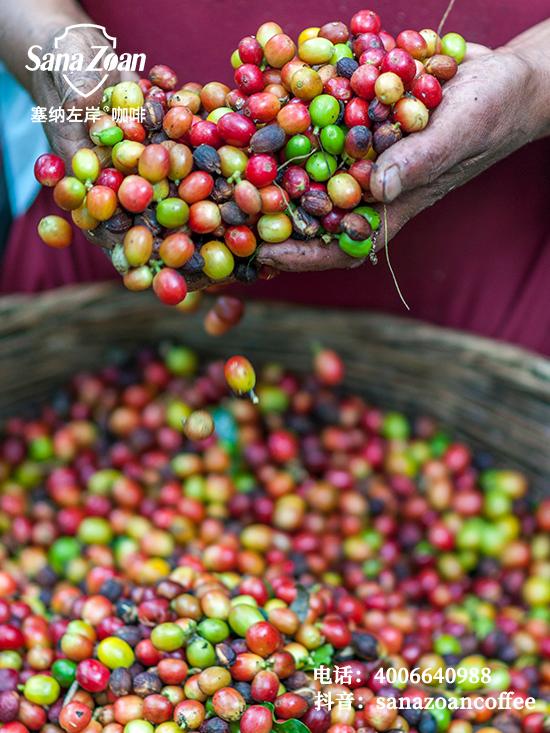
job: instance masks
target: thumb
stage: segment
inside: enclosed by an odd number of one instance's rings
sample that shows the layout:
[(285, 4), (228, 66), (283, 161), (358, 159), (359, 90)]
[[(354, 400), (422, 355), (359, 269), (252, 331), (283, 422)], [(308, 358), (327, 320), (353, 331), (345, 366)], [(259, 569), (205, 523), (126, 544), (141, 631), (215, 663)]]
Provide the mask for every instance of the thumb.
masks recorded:
[(404, 191), (431, 183), (446, 170), (457, 162), (456, 154), (463, 147), (456, 142), (457, 131), (455, 122), (442, 109), (434, 114), (428, 127), (422, 131), (406, 137), (382, 153), (377, 160), (370, 181), (371, 192), (377, 200), (390, 203)]
[[(102, 34), (94, 28), (85, 27), (71, 29), (63, 38), (58, 38), (56, 54), (67, 54), (70, 59), (79, 55), (82, 60), (80, 64), (73, 64), (79, 68), (70, 68), (74, 65), (69, 63), (69, 68), (52, 72), (52, 79), (56, 90), (59, 96), (61, 105), (67, 110), (73, 108), (84, 110), (88, 108), (99, 107), (105, 88), (120, 81), (120, 75), (118, 70), (108, 71), (102, 67), (102, 60), (95, 64), (91, 64), (97, 54), (99, 47), (109, 46), (106, 54), (113, 53), (113, 49)], [(94, 67), (91, 71), (87, 69), (90, 65)]]

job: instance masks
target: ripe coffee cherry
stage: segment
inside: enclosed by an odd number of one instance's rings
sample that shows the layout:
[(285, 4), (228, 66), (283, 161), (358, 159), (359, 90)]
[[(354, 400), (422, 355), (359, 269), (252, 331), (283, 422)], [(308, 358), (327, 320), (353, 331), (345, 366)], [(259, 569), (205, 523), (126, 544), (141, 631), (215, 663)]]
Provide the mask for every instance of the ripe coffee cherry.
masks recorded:
[(414, 82), (412, 91), (415, 97), (424, 103), (424, 104), (429, 110), (435, 107), (441, 102), (442, 96), (442, 90), (440, 82), (435, 77), (430, 74), (424, 74)]
[(250, 215), (258, 214), (261, 210), (262, 206), (262, 200), (258, 188), (248, 181), (241, 181), (235, 186), (234, 193), (235, 202), (241, 210)]
[(76, 701), (72, 701), (63, 707), (59, 715), (59, 725), (68, 733), (78, 733), (88, 726), (91, 720), (92, 714), (92, 710), (82, 702)]
[(295, 56), (296, 48), (295, 44), (288, 35), (281, 33), (271, 37), (264, 47), (264, 53), (266, 61), (271, 67), (280, 69)]
[(100, 173), (96, 181), (96, 185), (101, 186), (106, 186), (113, 189), (117, 193), (124, 178), (122, 173), (114, 168), (105, 168)]
[(86, 207), (90, 215), (101, 221), (106, 221), (114, 214), (118, 204), (117, 195), (111, 187), (95, 185), (88, 193), (86, 199)]
[(368, 32), (358, 36), (355, 40), (353, 46), (353, 53), (358, 59), (366, 50), (374, 48), (384, 48), (380, 38), (376, 33)]
[[(258, 123), (265, 123), (270, 122), (275, 119), (281, 108), (281, 103), (278, 97), (273, 93), (266, 91), (249, 96), (243, 107), (243, 114)], [(258, 152), (268, 152), (268, 149), (260, 150), (254, 145), (254, 150)], [(279, 149), (282, 144), (273, 149)], [(272, 128), (265, 128), (269, 130)]]
[(159, 249), (159, 255), (168, 267), (177, 269), (184, 266), (194, 254), (195, 250), (193, 242), (186, 234), (180, 233), (174, 233), (164, 239)]
[(308, 706), (307, 701), (301, 696), (291, 692), (286, 692), (279, 696), (275, 701), (274, 705), (275, 711), (275, 715), (279, 718), (285, 719), (300, 718), (307, 712)]
[(70, 245), (74, 238), (74, 233), (72, 228), (68, 221), (59, 216), (52, 215), (42, 218), (38, 227), (38, 234), (43, 241), (50, 246), (61, 249)]
[(262, 63), (263, 57), (263, 50), (262, 46), (257, 39), (251, 36), (249, 36), (244, 38), (239, 42), (238, 49), (239, 56), (243, 64), (253, 64), (258, 66)]
[(211, 147), (217, 150), (222, 146), (224, 142), (218, 132), (216, 124), (208, 120), (202, 120), (192, 126), (188, 134), (191, 145), (196, 148), (203, 144)]
[(305, 104), (298, 102), (286, 105), (281, 109), (277, 116), (277, 122), (286, 134), (291, 135), (304, 133), (309, 127), (311, 123), (309, 111)]
[(344, 374), (344, 365), (342, 359), (335, 351), (328, 349), (319, 349), (315, 355), (314, 360), (314, 371), (316, 375), (323, 384), (331, 386), (337, 385), (343, 380)]
[(421, 34), (413, 30), (405, 30), (398, 35), (396, 39), (396, 46), (408, 52), (414, 59), (423, 60), (428, 54), (428, 46), (426, 41)]
[[(367, 65), (360, 66), (353, 74), (350, 81), (353, 90), (359, 98), (369, 101), (375, 98), (375, 83), (381, 72), (374, 66), (366, 64)], [(414, 63), (411, 58), (412, 63)], [(384, 63), (383, 61), (382, 68)]]
[(236, 356), (228, 360), (225, 365), (224, 371), (227, 382), (230, 388), (239, 396), (243, 396), (249, 393), (253, 390), (256, 383), (256, 377), (254, 369), (247, 358), (240, 356)]
[(222, 116), (217, 124), (218, 133), (225, 143), (238, 147), (247, 147), (256, 131), (256, 125), (249, 118), (237, 113), (232, 112)]
[(54, 154), (42, 154), (36, 161), (34, 167), (34, 174), (38, 182), (42, 185), (50, 187), (56, 186), (64, 177), (66, 169), (65, 164), (61, 158)]
[(400, 77), (404, 84), (410, 83), (416, 74), (416, 68), (415, 61), (409, 53), (400, 48), (396, 48), (387, 53), (382, 62), (381, 67), (381, 73), (392, 72), (396, 74)]
[(153, 199), (154, 193), (153, 188), (150, 182), (140, 176), (134, 175), (130, 175), (125, 178), (120, 187), (118, 193), (118, 198), (122, 206), (128, 211), (135, 213), (139, 213), (145, 210), (149, 205)]
[(151, 68), (148, 77), (151, 84), (158, 87), (164, 91), (170, 91), (176, 88), (178, 81), (176, 74), (167, 65), (156, 65)]
[(264, 154), (252, 156), (247, 162), (244, 173), (247, 180), (258, 188), (262, 188), (271, 184), (277, 176), (277, 164), (275, 160), (272, 156)]
[(382, 73), (377, 79), (375, 86), (376, 97), (384, 104), (389, 105), (393, 104), (401, 98), (404, 92), (404, 87), (402, 79), (395, 73), (389, 72)]
[(187, 285), (185, 280), (177, 271), (170, 268), (163, 268), (157, 273), (153, 279), (153, 288), (158, 298), (167, 305), (174, 306), (183, 301), (187, 293)]
[(350, 31), (355, 36), (365, 33), (370, 32), (378, 34), (381, 29), (381, 21), (378, 15), (373, 10), (362, 10), (353, 16), (350, 23)]
[(92, 659), (80, 661), (76, 670), (75, 678), (82, 687), (89, 692), (96, 693), (106, 689), (109, 681), (110, 671), (102, 662)]
[(163, 122), (163, 129), (170, 138), (176, 140), (182, 137), (190, 130), (193, 120), (193, 115), (191, 111), (185, 107), (178, 106), (170, 109), (165, 116)]
[(138, 167), (139, 175), (154, 184), (166, 178), (170, 170), (170, 153), (163, 145), (157, 144), (153, 144), (146, 147), (139, 159)]
[(179, 185), (178, 190), (178, 194), (187, 204), (192, 204), (205, 199), (210, 195), (214, 187), (214, 179), (210, 174), (203, 171), (196, 171), (188, 175)]
[(252, 625), (246, 633), (246, 638), (248, 647), (252, 652), (261, 656), (266, 657), (274, 653), (281, 642), (281, 638), (279, 633), (275, 627), (270, 623), (266, 621), (261, 621)]
[(395, 104), (393, 111), (393, 116), (395, 123), (399, 124), (404, 132), (418, 132), (425, 128), (429, 120), (429, 114), (427, 108), (419, 99), (404, 97)]
[(262, 72), (258, 66), (248, 63), (240, 66), (235, 72), (234, 79), (238, 88), (246, 94), (251, 95), (262, 91), (264, 87), (264, 78)]
[(238, 257), (248, 257), (254, 253), (256, 249), (256, 237), (249, 227), (243, 226), (230, 226), (225, 233), (225, 243), (232, 253)]
[(215, 428), (213, 417), (205, 410), (195, 410), (185, 421), (183, 427), (183, 431), (187, 438), (194, 441), (201, 441), (211, 436)]
[(244, 713), (239, 723), (241, 733), (270, 733), (273, 726), (273, 719), (271, 711), (267, 708), (260, 705), (251, 705)]
[(280, 683), (278, 677), (274, 672), (267, 670), (262, 670), (253, 678), (251, 689), (251, 695), (254, 700), (258, 702), (269, 702), (273, 703), (277, 697)]
[(349, 129), (360, 124), (370, 128), (371, 122), (369, 115), (369, 104), (363, 99), (356, 97), (347, 104), (344, 114), (344, 123)]
[(297, 166), (291, 166), (285, 170), (282, 180), (282, 185), (291, 198), (300, 198), (303, 194), (307, 192), (310, 186), (310, 180), (308, 175), (305, 170)]

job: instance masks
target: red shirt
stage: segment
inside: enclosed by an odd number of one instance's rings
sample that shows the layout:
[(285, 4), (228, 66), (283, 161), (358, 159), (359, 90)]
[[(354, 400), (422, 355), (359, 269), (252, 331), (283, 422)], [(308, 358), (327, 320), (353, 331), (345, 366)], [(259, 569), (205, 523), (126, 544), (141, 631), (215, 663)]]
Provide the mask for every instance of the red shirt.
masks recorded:
[[(550, 281), (550, 138), (528, 145), (451, 194), (407, 224), (389, 245), (392, 265), (413, 317), (514, 342), (550, 355), (550, 315), (546, 289)], [(159, 0), (154, 6), (144, 1), (88, 0), (82, 4), (94, 20), (118, 39), (117, 51), (146, 52), (148, 65), (166, 63), (175, 69), (181, 82), (219, 80), (233, 86), (229, 56), (243, 36), (253, 34), (262, 22), (275, 19), (294, 40), (303, 28), (335, 20), (348, 21), (364, 5), (356, 0), (319, 0), (303, 3), (281, 0), (274, 6), (251, 0), (202, 0), (180, 3), (169, 0)], [(3, 265), (0, 289), (4, 292), (33, 292), (71, 282), (119, 277), (101, 251), (78, 236), (73, 246), (63, 251), (49, 249), (39, 240), (35, 228), (40, 217), (55, 210), (50, 191), (42, 192), (28, 214), (15, 223)], [(382, 252), (375, 268), (369, 263), (355, 270), (318, 273), (287, 274), (239, 291), (246, 295), (306, 303), (372, 309), (405, 314)], [(469, 40), (497, 47), (548, 16), (548, 0), (489, 0), (481, 3), (470, 0), (457, 0), (444, 29), (457, 31)], [(403, 0), (392, 0), (372, 6), (381, 16), (384, 28), (393, 35), (406, 28), (437, 28), (448, 0), (423, 0), (422, 4)]]

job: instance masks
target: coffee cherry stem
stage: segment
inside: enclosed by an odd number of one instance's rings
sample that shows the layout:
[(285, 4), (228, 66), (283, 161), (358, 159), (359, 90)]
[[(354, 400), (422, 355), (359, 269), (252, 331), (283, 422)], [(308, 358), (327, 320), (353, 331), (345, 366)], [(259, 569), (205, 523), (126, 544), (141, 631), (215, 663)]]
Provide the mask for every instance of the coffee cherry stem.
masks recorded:
[(68, 690), (63, 702), (63, 708), (70, 703), (77, 692), (79, 688), (79, 684), (77, 680), (74, 680)]
[(288, 166), (296, 163), (296, 161), (308, 159), (316, 151), (312, 150), (309, 153), (294, 157), (288, 160), (284, 163), (278, 167), (278, 173), (285, 169)]
[(313, 132), (319, 144), (321, 152), (322, 152), (326, 167), (329, 174), (329, 181), (331, 177), (332, 179), (333, 174), (331, 173), (331, 169), (327, 157), (326, 152), (322, 144), (319, 133), (319, 127), (315, 127)]
[(402, 294), (398, 284), (397, 279), (394, 272), (390, 262), (388, 244), (387, 221), (387, 207), (384, 202), (384, 228), (385, 242), (384, 246), (388, 265), (390, 271), (395, 285), (400, 298), (407, 309), (407, 310), (411, 310), (407, 303)]

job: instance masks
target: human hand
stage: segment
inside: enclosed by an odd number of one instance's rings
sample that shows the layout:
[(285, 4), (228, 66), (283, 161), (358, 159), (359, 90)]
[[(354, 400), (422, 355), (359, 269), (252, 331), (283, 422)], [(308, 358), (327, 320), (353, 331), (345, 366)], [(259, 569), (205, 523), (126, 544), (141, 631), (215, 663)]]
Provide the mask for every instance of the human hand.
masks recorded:
[[(71, 58), (75, 54), (82, 54), (82, 71), (49, 71), (35, 70), (31, 76), (31, 94), (38, 105), (47, 109), (62, 108), (67, 112), (72, 109), (78, 109), (84, 116), (87, 108), (100, 108), (104, 89), (123, 81), (139, 81), (139, 76), (133, 72), (107, 71), (103, 69), (90, 71), (86, 70), (96, 55), (98, 46), (109, 46), (104, 56), (115, 51), (98, 28), (69, 26), (69, 32), (63, 37), (63, 28), (54, 35), (59, 39), (56, 48), (54, 37), (44, 46), (43, 53), (66, 54)], [(52, 151), (63, 159), (70, 176), (72, 156), (81, 148), (94, 148), (93, 143), (90, 138), (84, 121), (67, 121), (59, 122), (47, 121), (44, 126)], [(109, 231), (103, 223), (93, 230), (83, 232), (87, 239), (102, 247), (106, 252), (110, 252), (117, 243), (122, 241), (123, 236)], [(87, 97), (81, 96), (73, 87), (83, 93), (89, 93)], [(109, 77), (101, 84), (104, 75)]]
[[(550, 119), (540, 109), (546, 95), (540, 87), (540, 75), (530, 59), (519, 50), (504, 48), (494, 51), (476, 44), (468, 44), (467, 55), (456, 76), (444, 86), (443, 99), (432, 115), (428, 126), (422, 132), (407, 136), (378, 157), (371, 179), (372, 194), (379, 201), (388, 204), (376, 237), (375, 250), (381, 249), (412, 217), (502, 158), (539, 136)], [(336, 244), (326, 250), (318, 239), (306, 243), (289, 240), (280, 244), (262, 245), (258, 260), (283, 270), (301, 271), (358, 266), (362, 262), (345, 255)], [(381, 213), (384, 206), (379, 204), (375, 206)], [(384, 218), (387, 222), (387, 234), (384, 230)]]

